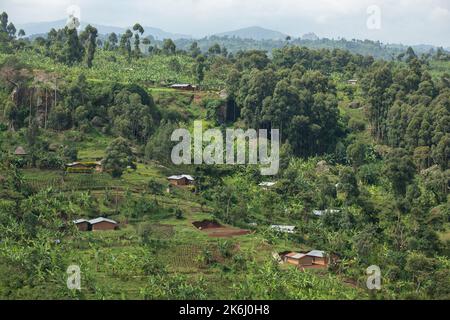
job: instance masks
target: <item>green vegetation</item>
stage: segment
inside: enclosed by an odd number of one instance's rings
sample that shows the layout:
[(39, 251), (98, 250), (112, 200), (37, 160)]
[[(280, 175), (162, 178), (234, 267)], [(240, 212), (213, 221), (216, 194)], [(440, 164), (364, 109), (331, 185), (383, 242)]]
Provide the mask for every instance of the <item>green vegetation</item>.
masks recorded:
[[(80, 35), (75, 29), (51, 30), (47, 38), (25, 39), (9, 26), (7, 15), (0, 16), (0, 299), (415, 299), (450, 299), (449, 219), (450, 71), (446, 52), (417, 56), (413, 49), (397, 52), (393, 61), (383, 61), (344, 50), (310, 49), (290, 43), (271, 53), (250, 49), (230, 54), (233, 48), (213, 44), (206, 49), (192, 43), (184, 52), (169, 38), (162, 45), (145, 38), (140, 24), (122, 35), (110, 35), (101, 47), (96, 41), (97, 31), (89, 25)], [(179, 128), (192, 129), (193, 121), (202, 119), (206, 128), (281, 129), (280, 172), (274, 177), (262, 177), (258, 166), (193, 165), (174, 166), (170, 161), (172, 132)], [(272, 254), (289, 251), (304, 252), (323, 249), (333, 261), (327, 268), (302, 270), (276, 261)], [(105, 217), (119, 222), (120, 231), (80, 232), (72, 220)], [(67, 266), (79, 265), (82, 272), (82, 291), (67, 290)], [(382, 270), (382, 290), (368, 291), (366, 269), (375, 264)], [(195, 186), (171, 187), (166, 177), (185, 173), (196, 177)], [(200, 86), (196, 91), (173, 90), (167, 86), (180, 81)], [(295, 234), (278, 233), (269, 227), (274, 224), (296, 226)], [(101, 161), (103, 171), (67, 168), (67, 164), (77, 162), (89, 168)], [(222, 227), (210, 229), (192, 225), (204, 220)], [(261, 188), (261, 182), (277, 182), (272, 188)], [(148, 52), (141, 52), (140, 44), (149, 45)], [(25, 152), (14, 153), (19, 145)], [(364, 46), (371, 53), (371, 42)]]

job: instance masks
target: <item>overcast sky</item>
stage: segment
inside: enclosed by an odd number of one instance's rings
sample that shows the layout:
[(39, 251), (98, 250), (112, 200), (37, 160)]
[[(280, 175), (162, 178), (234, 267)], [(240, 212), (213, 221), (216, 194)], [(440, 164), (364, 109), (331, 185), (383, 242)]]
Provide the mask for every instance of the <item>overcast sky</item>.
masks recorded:
[[(6, 10), (11, 20), (17, 24), (65, 19), (68, 6), (75, 5), (81, 8), (81, 21), (108, 25), (126, 27), (138, 22), (145, 26), (157, 27), (170, 32), (188, 34), (198, 37), (255, 25), (277, 30), (293, 36), (298, 36), (308, 32), (314, 32), (321, 37), (337, 38), (342, 37), (349, 39), (370, 39), (393, 43), (416, 44), (431, 44), (450, 47), (450, 0), (133, 0), (0, 0), (0, 11)], [(371, 5), (377, 5), (381, 11), (381, 29), (369, 29), (366, 24), (371, 15), (366, 12)]]

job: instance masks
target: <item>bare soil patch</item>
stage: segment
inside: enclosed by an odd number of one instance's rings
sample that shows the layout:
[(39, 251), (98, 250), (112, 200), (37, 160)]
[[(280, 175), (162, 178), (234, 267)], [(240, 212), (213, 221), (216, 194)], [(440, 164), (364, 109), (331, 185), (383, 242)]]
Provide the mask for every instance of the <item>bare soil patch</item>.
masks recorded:
[(251, 231), (237, 228), (223, 226), (219, 223), (214, 221), (204, 220), (205, 221), (194, 222), (193, 225), (198, 229), (203, 231), (207, 233), (209, 237), (220, 238), (230, 238), (230, 237), (246, 235), (251, 233)]
[(205, 220), (201, 221), (193, 222), (193, 224), (197, 229), (202, 230), (215, 229), (222, 228), (222, 225), (215, 221)]

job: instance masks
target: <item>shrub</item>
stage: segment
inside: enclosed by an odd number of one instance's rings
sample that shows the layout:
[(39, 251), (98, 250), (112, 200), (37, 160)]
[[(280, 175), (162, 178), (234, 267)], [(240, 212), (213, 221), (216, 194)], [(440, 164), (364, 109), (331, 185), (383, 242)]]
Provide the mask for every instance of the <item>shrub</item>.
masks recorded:
[(38, 168), (41, 169), (62, 169), (64, 165), (64, 162), (58, 155), (50, 153), (45, 153), (47, 154), (41, 154), (38, 159), (36, 163)]
[(348, 125), (351, 130), (355, 132), (358, 132), (366, 130), (366, 124), (365, 122), (361, 120), (355, 119), (351, 118), (353, 119), (350, 119)]

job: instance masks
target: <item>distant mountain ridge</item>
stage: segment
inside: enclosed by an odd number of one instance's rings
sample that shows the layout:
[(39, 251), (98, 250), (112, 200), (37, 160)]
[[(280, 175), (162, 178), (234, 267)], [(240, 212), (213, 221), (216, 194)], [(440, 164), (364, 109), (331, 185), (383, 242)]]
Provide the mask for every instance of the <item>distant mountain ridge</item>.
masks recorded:
[[(143, 26), (145, 31), (144, 36), (146, 37), (150, 36), (159, 42), (165, 39), (170, 38), (174, 40), (179, 48), (188, 50), (193, 41), (197, 41), (202, 50), (208, 50), (209, 47), (217, 43), (226, 47), (231, 52), (242, 50), (258, 49), (270, 52), (275, 48), (279, 48), (285, 46), (288, 35), (278, 31), (256, 26), (219, 33), (201, 38), (195, 38), (190, 35), (177, 33), (173, 33), (154, 27)], [(311, 32), (299, 37), (291, 37), (290, 44), (295, 45), (306, 46), (312, 49), (318, 49), (322, 48), (331, 49), (337, 48), (349, 50), (354, 53), (365, 55), (369, 54), (379, 58), (391, 59), (393, 54), (399, 54), (407, 49), (409, 45), (397, 44), (384, 44), (374, 41), (370, 41), (371, 45), (369, 45), (363, 41), (348, 41), (320, 38), (314, 33)], [(52, 28), (59, 29), (63, 28), (66, 24), (66, 20), (63, 19), (54, 21), (20, 24), (16, 26), (18, 30), (23, 28), (29, 38), (34, 39), (39, 36), (45, 36)], [(99, 39), (105, 40), (107, 35), (113, 32), (117, 34), (122, 34), (128, 29), (124, 27), (110, 26), (92, 23), (90, 24), (99, 30)], [(410, 46), (419, 54), (428, 52), (432, 49), (436, 49), (436, 46), (423, 44)], [(79, 29), (84, 29), (88, 23), (83, 21)], [(450, 48), (446, 48), (449, 52)]]
[[(42, 22), (32, 23), (28, 23), (16, 26), (19, 29), (23, 29), (26, 33), (29, 36), (47, 34), (52, 28), (59, 29), (64, 28), (66, 24), (66, 20), (58, 20), (56, 21)], [(188, 39), (192, 38), (192, 36), (183, 34), (173, 33), (167, 32), (161, 29), (147, 26), (143, 26), (145, 31), (144, 36), (151, 36), (158, 40), (162, 40), (168, 38), (176, 40), (181, 38)], [(83, 29), (89, 24), (96, 28), (100, 34), (105, 35), (112, 33), (121, 34), (125, 32), (127, 28), (118, 27), (112, 26), (107, 26), (93, 23), (81, 22), (81, 28)], [(132, 26), (128, 27), (132, 29)]]
[(256, 26), (245, 28), (231, 31), (215, 34), (215, 36), (222, 37), (232, 37), (244, 39), (263, 40), (285, 40), (288, 35), (278, 31), (263, 28)]

